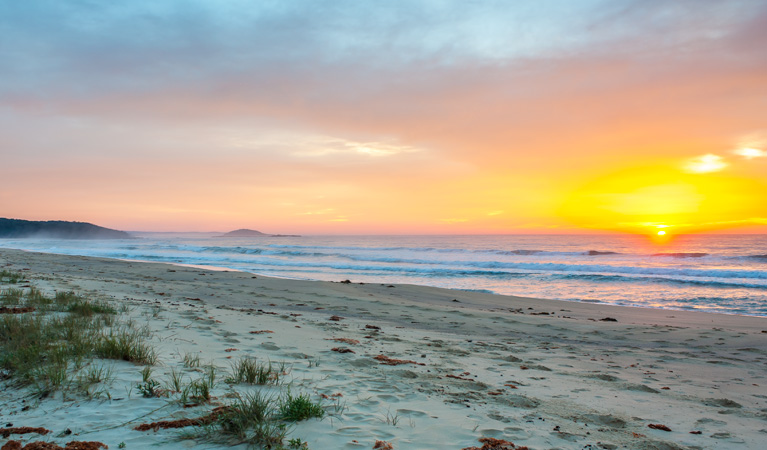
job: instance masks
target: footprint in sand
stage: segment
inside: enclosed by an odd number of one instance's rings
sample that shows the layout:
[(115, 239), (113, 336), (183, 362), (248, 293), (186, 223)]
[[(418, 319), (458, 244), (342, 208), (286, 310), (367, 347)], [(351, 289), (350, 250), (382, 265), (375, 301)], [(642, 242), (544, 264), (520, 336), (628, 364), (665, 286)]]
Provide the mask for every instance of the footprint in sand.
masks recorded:
[(698, 428), (703, 427), (707, 425), (720, 426), (726, 426), (727, 422), (720, 420), (708, 418), (701, 418), (703, 419), (698, 419), (695, 423), (695, 428)]
[(703, 404), (707, 406), (719, 407), (730, 408), (742, 408), (742, 405), (732, 400), (725, 398), (715, 399), (717, 398), (707, 398), (702, 401)]
[(281, 347), (273, 343), (269, 342), (265, 342), (261, 344), (261, 347), (267, 350), (273, 351), (280, 350)]

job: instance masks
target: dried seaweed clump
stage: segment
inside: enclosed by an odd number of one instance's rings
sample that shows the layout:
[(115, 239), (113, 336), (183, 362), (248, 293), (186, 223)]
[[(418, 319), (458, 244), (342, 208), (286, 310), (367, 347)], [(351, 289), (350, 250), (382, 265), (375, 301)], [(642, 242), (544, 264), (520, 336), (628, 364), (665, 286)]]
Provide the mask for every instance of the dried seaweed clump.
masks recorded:
[(356, 345), (360, 344), (360, 341), (355, 339), (347, 338), (332, 338), (331, 340), (340, 342), (352, 345)]
[(393, 366), (405, 364), (412, 364), (424, 366), (426, 364), (417, 362), (410, 360), (403, 360), (390, 358), (382, 354), (381, 354), (373, 358), (379, 361), (383, 365), (391, 365)]
[(652, 429), (660, 430), (669, 432), (673, 431), (667, 426), (662, 424), (649, 424), (648, 427)]
[(36, 310), (35, 308), (30, 306), (24, 307), (7, 307), (3, 306), (1, 307), (0, 308), (0, 314), (18, 314), (30, 312), (34, 312)]
[(451, 378), (467, 381), (476, 381), (470, 378), (468, 378), (464, 377), (471, 374), (468, 372), (464, 372), (460, 375), (457, 375), (447, 374), (446, 377)]
[(373, 447), (373, 450), (393, 450), (394, 448), (392, 444), (386, 441), (379, 441), (377, 439)]
[(340, 353), (355, 353), (354, 351), (348, 348), (342, 347), (335, 347), (330, 350), (332, 351)]
[(479, 438), (479, 442), (483, 444), (482, 447), (468, 447), (461, 450), (531, 450), (526, 446), (517, 446), (513, 443), (509, 441), (487, 437)]
[(1, 447), (0, 450), (91, 450), (108, 449), (107, 445), (103, 443), (94, 441), (72, 441), (66, 444), (64, 448), (54, 443), (39, 441), (29, 443), (23, 446), (20, 441), (11, 440)]
[(43, 435), (50, 433), (51, 431), (41, 427), (10, 427), (0, 429), (0, 435), (4, 438), (8, 438), (12, 434), (20, 434), (37, 433)]
[(182, 428), (192, 426), (201, 426), (209, 424), (216, 420), (216, 418), (226, 410), (226, 407), (217, 407), (208, 415), (196, 418), (187, 418), (170, 421), (161, 421), (150, 423), (141, 424), (135, 427), (134, 430), (141, 431), (147, 431), (152, 430), (157, 431), (160, 429), (169, 429)]

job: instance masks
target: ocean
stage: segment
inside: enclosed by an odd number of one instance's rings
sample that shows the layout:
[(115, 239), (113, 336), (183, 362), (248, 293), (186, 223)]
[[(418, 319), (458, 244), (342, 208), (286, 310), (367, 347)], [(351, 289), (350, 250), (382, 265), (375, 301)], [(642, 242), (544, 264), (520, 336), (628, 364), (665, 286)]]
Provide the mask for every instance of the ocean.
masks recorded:
[(679, 236), (664, 244), (655, 244), (641, 236), (607, 235), (493, 235), (451, 236), (327, 236), (224, 238), (215, 233), (132, 233), (137, 239), (106, 240), (0, 239), (0, 247), (61, 254), (89, 256), (223, 268), (285, 278), (376, 283), (403, 283), (542, 298), (679, 310), (693, 310), (767, 317), (767, 235), (699, 235)]

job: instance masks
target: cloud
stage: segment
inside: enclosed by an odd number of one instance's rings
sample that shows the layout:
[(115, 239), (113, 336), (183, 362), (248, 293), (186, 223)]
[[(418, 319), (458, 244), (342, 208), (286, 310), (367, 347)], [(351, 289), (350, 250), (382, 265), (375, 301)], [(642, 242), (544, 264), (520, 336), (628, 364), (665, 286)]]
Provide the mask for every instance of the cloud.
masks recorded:
[(710, 154), (699, 156), (688, 160), (683, 166), (686, 171), (693, 173), (709, 173), (721, 171), (729, 165), (727, 164), (721, 156)]
[(759, 149), (746, 147), (732, 151), (736, 154), (750, 160), (750, 159), (767, 156), (767, 152)]
[(299, 146), (300, 150), (295, 151), (291, 154), (301, 157), (319, 157), (331, 155), (362, 155), (376, 158), (392, 156), (404, 153), (412, 153), (420, 151), (420, 149), (405, 145), (399, 145), (374, 141), (368, 142), (360, 142), (339, 138), (319, 137), (304, 138)]

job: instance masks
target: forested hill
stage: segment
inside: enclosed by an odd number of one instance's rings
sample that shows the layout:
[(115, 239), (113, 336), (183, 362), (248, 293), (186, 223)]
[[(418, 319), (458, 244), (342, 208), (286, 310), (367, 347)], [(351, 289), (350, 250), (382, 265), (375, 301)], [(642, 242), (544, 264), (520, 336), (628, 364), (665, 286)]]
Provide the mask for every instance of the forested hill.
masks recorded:
[(47, 238), (70, 239), (121, 239), (132, 238), (129, 234), (125, 232), (102, 227), (90, 223), (61, 221), (32, 221), (13, 219), (0, 218), (0, 238)]

